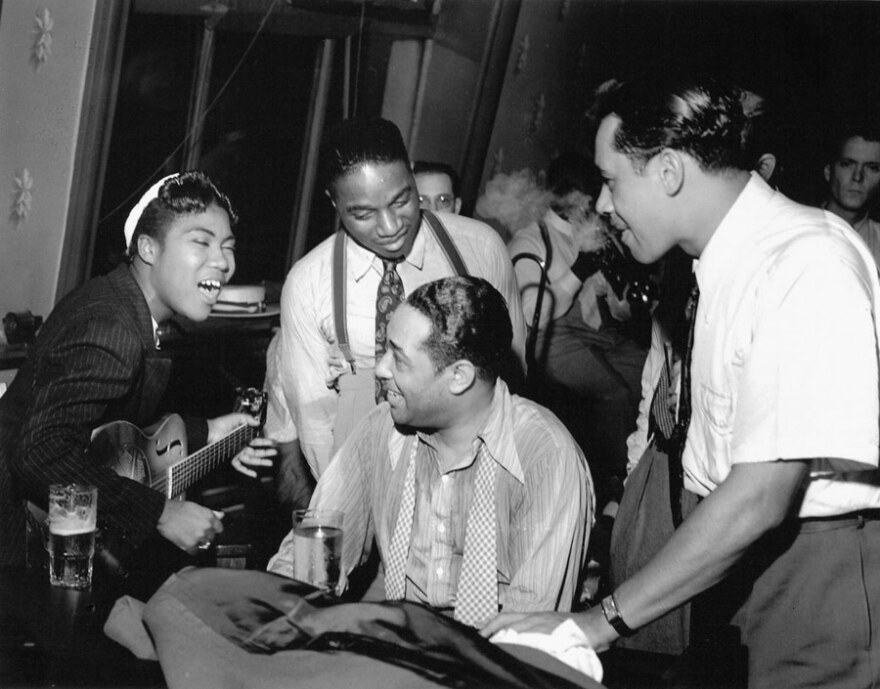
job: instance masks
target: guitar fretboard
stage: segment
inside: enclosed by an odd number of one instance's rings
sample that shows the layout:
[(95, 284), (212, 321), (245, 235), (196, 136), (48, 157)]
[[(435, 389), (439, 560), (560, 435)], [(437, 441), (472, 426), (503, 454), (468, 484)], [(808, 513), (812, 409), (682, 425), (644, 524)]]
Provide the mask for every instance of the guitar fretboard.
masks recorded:
[(183, 493), (186, 489), (240, 450), (257, 434), (258, 427), (242, 425), (223, 438), (182, 459), (168, 468), (164, 475), (154, 482), (153, 487), (165, 494), (167, 498), (174, 498)]

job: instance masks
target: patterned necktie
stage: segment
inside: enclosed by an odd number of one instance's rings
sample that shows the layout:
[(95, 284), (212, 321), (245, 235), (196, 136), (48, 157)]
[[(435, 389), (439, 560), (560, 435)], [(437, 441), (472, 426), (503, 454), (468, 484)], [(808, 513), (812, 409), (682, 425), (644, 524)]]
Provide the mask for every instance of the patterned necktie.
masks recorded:
[[(473, 501), (467, 516), (462, 563), (456, 594), (455, 619), (463, 624), (478, 626), (497, 615), (498, 607), (495, 500), (495, 464), (482, 445), (477, 457)], [(418, 443), (416, 439), (409, 459), (400, 507), (390, 548), (385, 564), (385, 590), (387, 600), (399, 600), (405, 596), (405, 569), (411, 541), (415, 496), (415, 456)]]
[(696, 316), (699, 297), (699, 287), (695, 282), (687, 306), (687, 315), (690, 324), (686, 349), (683, 357), (681, 371), (681, 386), (679, 402), (679, 417), (673, 433), (674, 446), (669, 455), (669, 480), (673, 523), (676, 529), (682, 520), (681, 505), (681, 495), (683, 488), (683, 473), (682, 458), (691, 416), (691, 386), (690, 373)]
[(381, 259), (383, 264), (383, 274), (377, 292), (375, 332), (375, 343), (376, 361), (378, 362), (385, 353), (387, 324), (393, 311), (404, 300), (404, 288), (400, 277), (396, 270), (397, 261)]
[(385, 586), (386, 600), (401, 600), (405, 594), (405, 569), (408, 556), (414, 512), (415, 492), (415, 457), (419, 442), (417, 437), (412, 436), (412, 447), (406, 471), (402, 496), (394, 532), (388, 554), (385, 563)]
[[(377, 364), (385, 353), (387, 325), (391, 315), (395, 309), (404, 299), (404, 290), (401, 279), (396, 270), (397, 261), (382, 259), (384, 271), (377, 292), (375, 331), (375, 360)], [(375, 399), (378, 404), (385, 396), (385, 391), (380, 380), (375, 378)]]
[(468, 514), (460, 575), (456, 594), (455, 619), (465, 624), (477, 627), (487, 622), (498, 614), (495, 496), (495, 464), (482, 443), (478, 455), (472, 505)]
[(651, 435), (660, 435), (667, 442), (672, 436), (676, 423), (669, 402), (669, 394), (672, 372), (668, 357), (664, 357), (664, 365), (651, 403), (649, 422)]

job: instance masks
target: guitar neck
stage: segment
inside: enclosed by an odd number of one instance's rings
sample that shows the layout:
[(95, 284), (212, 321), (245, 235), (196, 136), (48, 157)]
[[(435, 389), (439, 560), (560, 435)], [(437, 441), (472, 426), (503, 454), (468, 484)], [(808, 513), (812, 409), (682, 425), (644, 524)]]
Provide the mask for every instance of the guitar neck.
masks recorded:
[(167, 473), (167, 486), (166, 496), (172, 498), (179, 496), (191, 485), (219, 466), (227, 459), (236, 453), (249, 442), (257, 433), (258, 427), (242, 425), (223, 438), (182, 459), (168, 468)]

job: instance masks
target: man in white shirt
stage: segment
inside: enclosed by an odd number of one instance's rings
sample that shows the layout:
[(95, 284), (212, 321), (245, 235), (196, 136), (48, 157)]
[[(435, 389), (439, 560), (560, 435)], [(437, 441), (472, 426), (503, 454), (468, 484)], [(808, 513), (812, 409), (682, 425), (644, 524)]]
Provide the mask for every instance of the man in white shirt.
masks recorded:
[(847, 221), (866, 242), (876, 261), (880, 258), (880, 224), (868, 217), (880, 189), (880, 127), (875, 123), (849, 123), (842, 125), (834, 142), (831, 158), (824, 168), (825, 179), (828, 184), (828, 196), (823, 207)]
[[(839, 217), (792, 203), (752, 172), (742, 146), (746, 124), (737, 90), (707, 82), (672, 85), (624, 86), (612, 99), (596, 136), (596, 160), (606, 180), (597, 210), (608, 213), (637, 260), (651, 263), (676, 245), (700, 260), (695, 273), (700, 293), (694, 325), (690, 391), (692, 413), (683, 454), (684, 487), (703, 498), (656, 556), (593, 609), (574, 617), (597, 651), (716, 585), (730, 586), (734, 570), (745, 580), (747, 597), (735, 602), (730, 620), (748, 651), (749, 687), (811, 686), (858, 687), (880, 683), (880, 542), (878, 456), (878, 277), (871, 255)], [(544, 630), (560, 622), (559, 615), (528, 616), (501, 616), (483, 631), (488, 634), (500, 627)]]
[(320, 172), (327, 194), (337, 212), (343, 232), (326, 239), (293, 266), (285, 281), (281, 301), (281, 334), (277, 357), (278, 379), (299, 437), (299, 444), (315, 478), (321, 475), (352, 427), (376, 405), (375, 369), (377, 349), (377, 292), (388, 264), (393, 264), (405, 295), (420, 285), (442, 277), (465, 273), (485, 278), (502, 293), (508, 305), (513, 328), (514, 376), (523, 372), (525, 329), (516, 282), (503, 240), (492, 228), (481, 222), (451, 213), (422, 211), (406, 149), (397, 126), (385, 119), (348, 120), (327, 132), (321, 149)]

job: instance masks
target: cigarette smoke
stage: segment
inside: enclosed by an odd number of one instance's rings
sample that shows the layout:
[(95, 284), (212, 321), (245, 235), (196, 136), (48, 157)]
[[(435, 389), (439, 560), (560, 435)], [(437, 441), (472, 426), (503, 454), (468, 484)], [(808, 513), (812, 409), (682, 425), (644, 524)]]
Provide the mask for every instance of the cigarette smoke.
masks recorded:
[(476, 210), (482, 217), (495, 219), (506, 227), (511, 235), (543, 217), (550, 204), (551, 194), (543, 188), (535, 174), (528, 167), (508, 174), (499, 173), (487, 182), (485, 190), (477, 201)]

